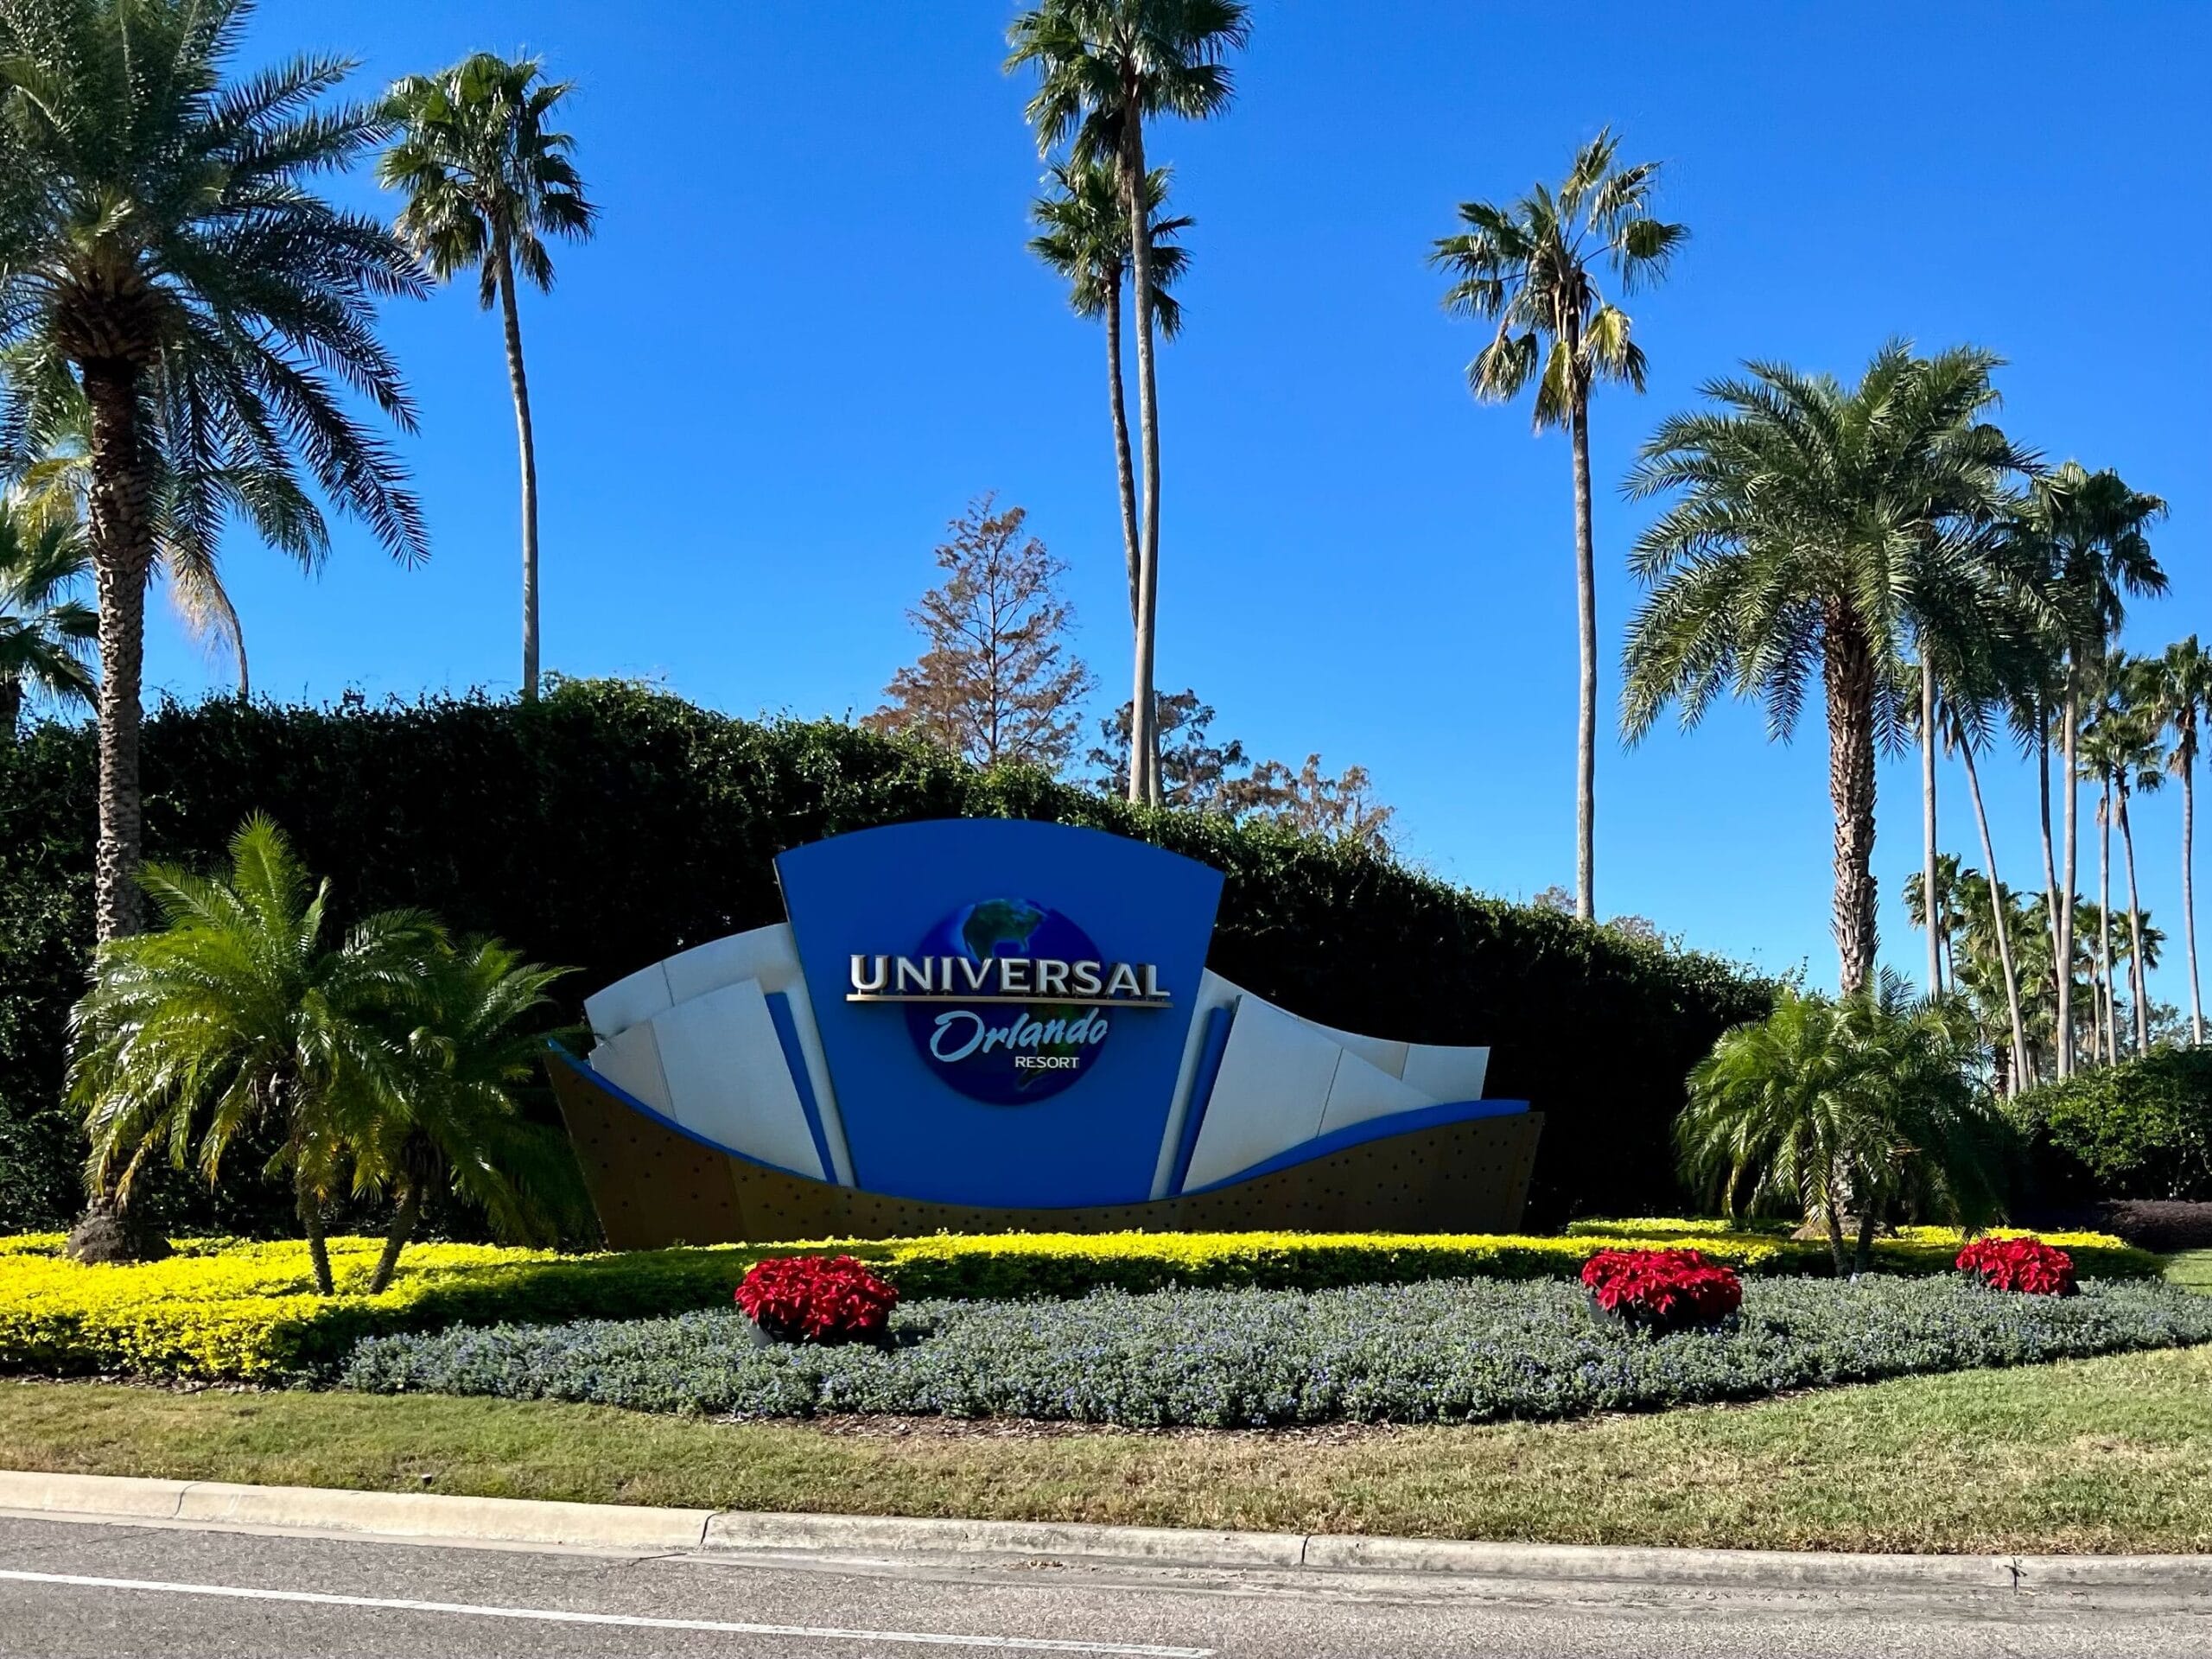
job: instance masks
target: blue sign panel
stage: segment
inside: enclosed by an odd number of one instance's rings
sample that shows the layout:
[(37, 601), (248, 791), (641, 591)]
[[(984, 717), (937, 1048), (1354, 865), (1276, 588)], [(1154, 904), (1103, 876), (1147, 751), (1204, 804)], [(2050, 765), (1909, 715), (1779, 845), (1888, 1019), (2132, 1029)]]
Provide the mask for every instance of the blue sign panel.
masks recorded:
[(795, 849), (776, 860), (798, 950), (859, 1187), (895, 1196), (1011, 1208), (1139, 1203), (1149, 1197), (1222, 886), (1217, 871), (1155, 847), (1073, 826), (1026, 820), (925, 821), (865, 830)]

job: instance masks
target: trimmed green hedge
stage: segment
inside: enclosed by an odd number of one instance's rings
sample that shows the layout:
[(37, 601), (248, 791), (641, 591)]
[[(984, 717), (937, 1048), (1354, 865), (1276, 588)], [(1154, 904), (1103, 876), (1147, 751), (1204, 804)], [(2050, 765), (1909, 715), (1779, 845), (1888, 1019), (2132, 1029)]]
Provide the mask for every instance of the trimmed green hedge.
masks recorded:
[[(570, 682), (530, 706), (474, 697), (302, 709), (220, 700), (155, 710), (144, 733), (145, 830), (150, 856), (211, 865), (248, 810), (265, 810), (286, 827), (311, 868), (331, 874), (342, 912), (419, 903), (464, 930), (495, 932), (537, 958), (577, 968), (561, 989), (571, 1000), (688, 945), (782, 918), (773, 855), (831, 834), (921, 817), (1005, 816), (1076, 822), (1152, 840), (1217, 867), (1228, 877), (1209, 964), (1272, 1001), (1331, 1025), (1417, 1041), (1493, 1046), (1490, 1093), (1531, 1099), (1550, 1119), (1536, 1170), (1530, 1223), (1547, 1226), (1573, 1215), (1678, 1208), (1669, 1131), (1689, 1069), (1724, 1029), (1766, 1012), (1771, 987), (1728, 963), (1470, 893), (1385, 858), (1262, 827), (1242, 829), (1204, 815), (1143, 810), (1026, 770), (982, 772), (935, 750), (838, 724), (736, 721), (632, 684)], [(0, 753), (0, 1228), (63, 1225), (76, 1210), (80, 1140), (58, 1107), (66, 1010), (79, 984), (90, 931), (94, 748), (89, 729), (46, 725)], [(248, 1147), (213, 1195), (172, 1180), (158, 1198), (178, 1230), (261, 1233), (290, 1227), (289, 1199), (257, 1179)]]
[(2028, 1090), (2010, 1108), (2036, 1151), (2040, 1182), (2059, 1197), (2090, 1192), (2101, 1198), (2212, 1200), (2212, 1049), (2166, 1049)]

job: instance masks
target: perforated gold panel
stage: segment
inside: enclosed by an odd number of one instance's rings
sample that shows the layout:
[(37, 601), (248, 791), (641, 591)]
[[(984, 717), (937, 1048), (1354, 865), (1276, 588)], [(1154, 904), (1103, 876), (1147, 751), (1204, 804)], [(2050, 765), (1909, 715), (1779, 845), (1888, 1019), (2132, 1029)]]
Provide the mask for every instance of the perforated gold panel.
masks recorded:
[(1377, 1230), (1434, 1232), (1516, 1231), (1521, 1222), (1543, 1118), (1537, 1113), (1459, 1122), (1360, 1144), (1294, 1167), (1202, 1193), (1149, 1203), (1070, 1210), (988, 1209), (893, 1198), (817, 1181), (715, 1153), (637, 1113), (580, 1068), (555, 1063), (550, 1076), (611, 1249), (651, 1249), (667, 1245), (830, 1237), (897, 1237), (938, 1232), (1175, 1230)]

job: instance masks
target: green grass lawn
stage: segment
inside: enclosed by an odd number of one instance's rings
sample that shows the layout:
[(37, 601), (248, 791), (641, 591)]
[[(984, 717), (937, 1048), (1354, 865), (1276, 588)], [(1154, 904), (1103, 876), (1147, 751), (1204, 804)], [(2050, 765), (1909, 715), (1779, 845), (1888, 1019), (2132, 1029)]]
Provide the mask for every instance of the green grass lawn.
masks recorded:
[(680, 1505), (1637, 1544), (1956, 1551), (2212, 1551), (2212, 1347), (1895, 1381), (1758, 1403), (1540, 1425), (1262, 1433), (1052, 1432), (923, 1422), (875, 1422), (861, 1427), (715, 1422), (561, 1404), (327, 1393), (183, 1392), (99, 1383), (0, 1382), (0, 1467), (389, 1489), (449, 1492)]
[(2178, 1253), (2169, 1259), (2165, 1276), (2169, 1281), (2193, 1290), (2212, 1294), (2212, 1249)]

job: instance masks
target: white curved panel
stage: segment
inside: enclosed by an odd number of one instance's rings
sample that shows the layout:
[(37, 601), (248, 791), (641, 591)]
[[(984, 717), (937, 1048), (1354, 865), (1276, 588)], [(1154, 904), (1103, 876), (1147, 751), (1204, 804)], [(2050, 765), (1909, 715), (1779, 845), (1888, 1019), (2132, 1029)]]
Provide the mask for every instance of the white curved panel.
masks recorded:
[(1439, 1103), (1483, 1099), (1489, 1048), (1409, 1045), (1402, 1077), (1404, 1082)]
[(709, 941), (664, 960), (671, 1000), (675, 1005), (747, 980), (757, 981), (764, 992), (785, 991), (801, 976), (792, 931), (787, 924), (777, 924)]
[(616, 1037), (670, 1007), (673, 1001), (663, 963), (657, 963), (613, 983), (583, 1001), (588, 1021), (595, 1036), (604, 1039)]
[(1155, 1199), (1169, 1197), (1176, 1153), (1180, 1145), (1184, 1124), (1191, 1109), (1198, 1067), (1202, 1060), (1212, 1010), (1234, 1007), (1248, 995), (1234, 983), (1206, 969), (1202, 970), (1184, 1053), (1164, 1130), (1150, 1196)]
[(649, 1020), (599, 1041), (588, 1057), (591, 1067), (635, 1098), (666, 1116), (671, 1114), (671, 1100), (653, 1027)]
[(745, 981), (691, 998), (655, 1017), (652, 1022), (671, 1102), (667, 1115), (695, 1134), (761, 1161), (817, 1179), (827, 1179), (759, 982)]
[(1187, 1192), (1217, 1181), (1313, 1138), (1317, 1133), (1343, 1050), (1312, 1026), (1248, 995), (1237, 1004), (1228, 1044), (1205, 1112), (1183, 1189)]
[(1300, 1020), (1368, 1064), (1393, 1078), (1402, 1077), (1409, 1046), (1405, 1041), (1378, 1039), (1325, 1026), (1317, 1021)]
[(794, 976), (784, 989), (789, 1001), (797, 1041), (821, 1119), (834, 1170), (833, 1179), (844, 1185), (856, 1185), (849, 1150), (810, 1001), (803, 977)]
[(1318, 1130), (1323, 1135), (1350, 1125), (1437, 1103), (1390, 1074), (1374, 1065), (1349, 1048), (1341, 1054)]

